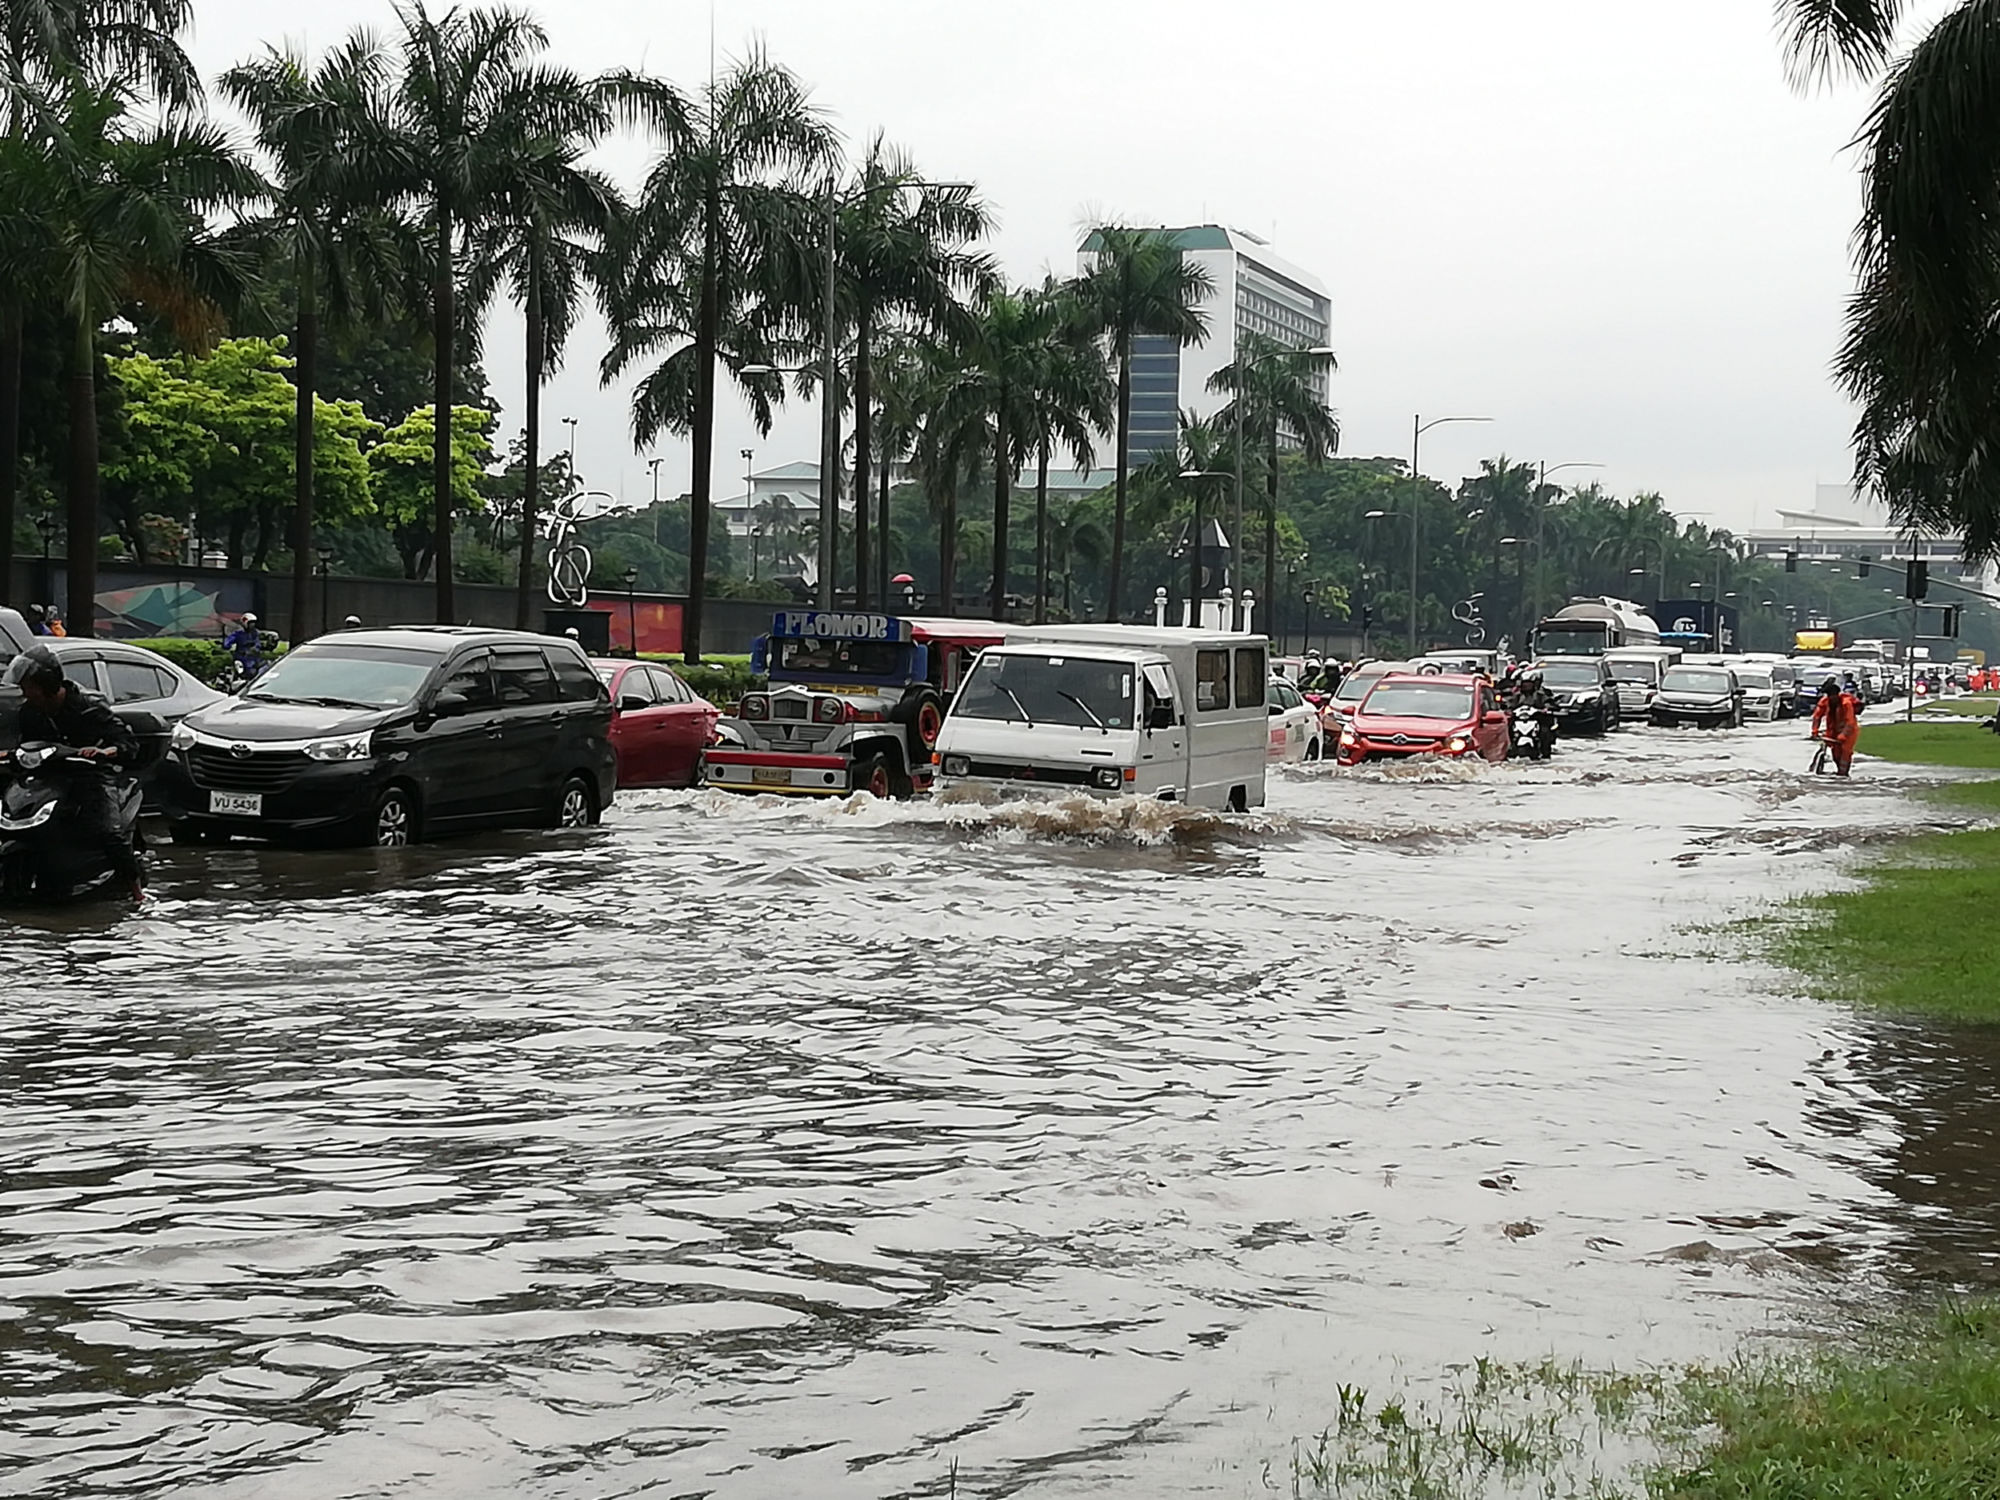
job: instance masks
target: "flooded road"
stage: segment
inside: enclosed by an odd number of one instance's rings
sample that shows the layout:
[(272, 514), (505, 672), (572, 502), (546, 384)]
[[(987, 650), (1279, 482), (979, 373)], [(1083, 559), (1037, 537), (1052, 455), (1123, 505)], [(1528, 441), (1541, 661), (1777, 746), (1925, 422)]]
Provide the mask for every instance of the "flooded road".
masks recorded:
[(1978, 1106), (2000, 1071), (1995, 1047), (1802, 1000), (1723, 924), (1829, 881), (1856, 845), (1918, 818), (1889, 767), (1849, 786), (1806, 778), (1802, 729), (1787, 723), (1727, 735), (1630, 731), (1537, 766), (1279, 772), (1264, 812), (1225, 820), (1144, 809), (790, 804), (664, 793), (626, 796), (596, 836), (516, 835), (386, 854), (170, 850), (148, 913), (74, 912), (0, 926), (9, 1000), (0, 1017), (0, 1492), (52, 1496), (478, 1496), (1256, 1495), (1291, 1440), (1325, 1425), (1335, 1385), (1495, 1353), (1633, 1365), (1717, 1353), (1846, 1286), (1894, 1277), (1991, 1280), (1999, 1164)]

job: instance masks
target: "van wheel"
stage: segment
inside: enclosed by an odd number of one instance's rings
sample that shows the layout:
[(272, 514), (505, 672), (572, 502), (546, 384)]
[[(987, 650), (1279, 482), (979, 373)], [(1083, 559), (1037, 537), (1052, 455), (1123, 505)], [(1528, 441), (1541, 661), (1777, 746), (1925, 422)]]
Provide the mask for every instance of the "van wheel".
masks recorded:
[(373, 814), (367, 828), (369, 843), (378, 848), (404, 847), (415, 841), (417, 834), (417, 809), (413, 794), (406, 787), (390, 786), (378, 796)]
[(572, 773), (563, 783), (558, 793), (553, 823), (556, 828), (571, 829), (589, 826), (596, 821), (594, 793), (590, 781), (580, 773)]
[(1309, 741), (1304, 758), (1311, 763), (1322, 759), (1322, 745), (1319, 739), (1315, 738)]
[(890, 763), (886, 757), (877, 754), (868, 756), (855, 765), (851, 778), (851, 791), (865, 791), (878, 800), (890, 800), (894, 791), (894, 779)]
[(1239, 785), (1231, 789), (1228, 800), (1228, 810), (1234, 813), (1244, 813), (1248, 811), (1247, 793), (1246, 789)]

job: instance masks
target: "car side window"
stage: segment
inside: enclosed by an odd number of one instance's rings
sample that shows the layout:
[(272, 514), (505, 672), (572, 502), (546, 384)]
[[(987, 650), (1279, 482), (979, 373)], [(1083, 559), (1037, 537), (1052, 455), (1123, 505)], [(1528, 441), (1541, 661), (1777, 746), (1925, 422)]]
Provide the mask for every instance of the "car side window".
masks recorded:
[(116, 704), (155, 700), (172, 694), (171, 684), (163, 682), (164, 675), (151, 665), (113, 658), (103, 663), (108, 679), (110, 701)]
[(110, 698), (105, 683), (102, 663), (99, 658), (92, 656), (81, 659), (66, 655), (61, 660), (64, 675), (83, 686), (86, 690), (100, 697)]
[(557, 702), (556, 685), (547, 662), (539, 649), (531, 648), (500, 649), (493, 654), (493, 680), (498, 703), (503, 708), (524, 707)]
[(681, 680), (668, 669), (656, 666), (649, 670), (661, 703), (685, 703), (691, 701), (691, 692)]
[(1155, 664), (1147, 664), (1144, 669), (1143, 676), (1146, 723), (1150, 725), (1153, 712), (1157, 707), (1165, 707), (1175, 716), (1175, 722), (1179, 722), (1179, 713), (1175, 700), (1172, 680), (1165, 667)]
[(650, 672), (645, 667), (634, 667), (625, 671), (619, 682), (617, 690), (617, 701), (622, 704), (635, 700), (639, 706), (652, 706), (659, 701)]
[(1263, 706), (1266, 701), (1266, 685), (1269, 681), (1265, 650), (1261, 647), (1238, 647), (1235, 652), (1235, 705), (1244, 708)]
[(1228, 650), (1197, 651), (1195, 662), (1195, 706), (1198, 711), (1215, 711), (1230, 707), (1230, 692), (1229, 683), (1230, 661)]
[(543, 654), (551, 666), (561, 699), (568, 702), (587, 702), (603, 698), (608, 690), (587, 661), (573, 651), (557, 647), (543, 648)]
[(489, 653), (480, 651), (462, 660), (451, 668), (439, 689), (440, 693), (457, 693), (464, 697), (470, 710), (488, 709), (494, 705), (494, 691), (489, 672)]

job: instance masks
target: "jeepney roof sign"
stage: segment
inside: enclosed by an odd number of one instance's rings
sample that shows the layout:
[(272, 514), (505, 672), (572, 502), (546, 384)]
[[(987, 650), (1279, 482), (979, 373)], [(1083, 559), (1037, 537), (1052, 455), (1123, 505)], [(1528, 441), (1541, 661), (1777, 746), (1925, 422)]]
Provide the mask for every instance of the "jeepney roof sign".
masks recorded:
[(775, 613), (770, 634), (773, 639), (804, 639), (907, 642), (912, 639), (911, 627), (907, 621), (886, 614), (849, 611), (783, 610)]

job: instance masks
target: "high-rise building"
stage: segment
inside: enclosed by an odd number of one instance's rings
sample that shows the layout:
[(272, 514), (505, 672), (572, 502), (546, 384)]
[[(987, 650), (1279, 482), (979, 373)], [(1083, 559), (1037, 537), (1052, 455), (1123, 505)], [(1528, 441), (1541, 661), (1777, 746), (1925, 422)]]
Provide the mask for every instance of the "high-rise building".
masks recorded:
[[(1331, 344), (1331, 302), (1325, 285), (1315, 277), (1272, 253), (1266, 241), (1241, 230), (1206, 225), (1151, 231), (1173, 242), (1186, 261), (1206, 269), (1212, 286), (1198, 307), (1206, 320), (1209, 335), (1201, 344), (1183, 346), (1167, 335), (1136, 336), (1132, 352), (1132, 416), (1127, 449), (1133, 467), (1175, 443), (1181, 411), (1208, 417), (1226, 403), (1227, 395), (1208, 390), (1209, 377), (1234, 361), (1240, 340), (1250, 333), (1290, 347), (1307, 348)], [(1096, 239), (1092, 235), (1079, 250), (1080, 268), (1087, 270), (1096, 262)], [(1316, 391), (1322, 403), (1328, 400), (1326, 371), (1315, 373)]]

